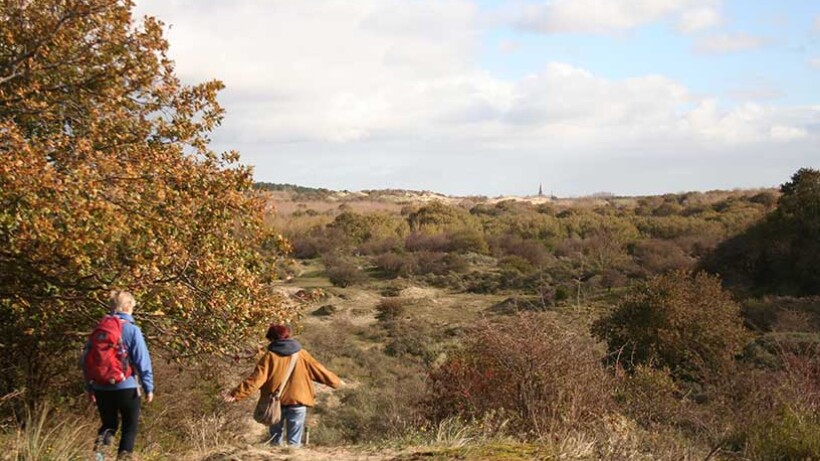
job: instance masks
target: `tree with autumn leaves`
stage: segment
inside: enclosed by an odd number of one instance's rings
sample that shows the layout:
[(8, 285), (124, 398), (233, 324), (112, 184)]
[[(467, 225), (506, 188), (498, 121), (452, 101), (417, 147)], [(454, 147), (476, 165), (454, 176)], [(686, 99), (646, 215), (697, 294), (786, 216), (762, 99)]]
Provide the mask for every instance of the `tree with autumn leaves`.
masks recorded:
[(203, 353), (226, 353), (260, 321), (290, 316), (269, 289), (275, 262), (287, 249), (287, 243), (264, 224), (265, 201), (252, 191), (251, 170), (238, 164), (237, 152), (217, 154), (209, 149), (209, 134), (220, 122), (224, 113), (217, 101), (218, 80), (187, 86), (176, 77), (161, 22), (153, 18), (134, 19), (131, 0), (12, 0), (0, 2), (0, 216), (0, 396), (24, 388), (29, 401), (35, 401), (63, 379), (75, 379), (76, 353), (85, 335), (106, 310), (104, 300), (109, 290), (118, 286), (133, 291), (138, 300), (138, 315), (152, 342), (185, 357)]

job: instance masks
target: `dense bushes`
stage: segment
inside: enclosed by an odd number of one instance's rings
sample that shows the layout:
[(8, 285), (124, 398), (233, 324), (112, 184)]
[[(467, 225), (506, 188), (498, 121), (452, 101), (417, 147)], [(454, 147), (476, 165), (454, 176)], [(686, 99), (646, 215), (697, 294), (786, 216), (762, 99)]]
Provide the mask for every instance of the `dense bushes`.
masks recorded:
[(816, 296), (803, 298), (768, 296), (761, 298), (751, 298), (743, 301), (741, 310), (747, 327), (753, 330), (762, 332), (779, 331), (793, 331), (820, 332), (820, 297)]
[(743, 233), (722, 243), (703, 263), (703, 267), (710, 271), (722, 274), (727, 281), (736, 288), (760, 294), (801, 295), (820, 295), (820, 267), (817, 263), (820, 257), (820, 171), (811, 169), (801, 169), (786, 183), (781, 186), (782, 194), (778, 202), (778, 207), (763, 220)]
[(465, 272), (468, 267), (467, 261), (460, 255), (451, 253), (441, 252), (419, 251), (421, 252), (400, 254), (394, 253), (387, 253), (380, 255), (373, 260), (374, 266), (386, 275), (391, 277), (434, 274), (434, 275), (457, 274)]
[(781, 352), (777, 356), (777, 366), (775, 370), (764, 370), (746, 369), (724, 390), (735, 403), (732, 417), (734, 430), (727, 440), (731, 447), (744, 453), (748, 458), (760, 460), (791, 460), (820, 459), (820, 372), (820, 346), (799, 355)]
[(748, 334), (742, 324), (739, 306), (722, 287), (719, 278), (702, 273), (694, 275), (684, 271), (677, 271), (654, 278), (633, 288), (616, 309), (596, 322), (593, 327), (594, 335), (607, 343), (611, 358), (627, 368), (642, 364), (658, 368), (668, 368), (675, 377), (701, 382), (716, 376), (722, 376), (731, 366), (735, 356), (741, 352), (748, 339)]
[[(286, 229), (293, 227), (294, 255), (299, 258), (312, 258), (334, 254), (368, 258), (362, 265), (372, 265), (387, 277), (419, 277), (426, 282), (459, 290), (490, 292), (518, 289), (528, 284), (526, 278), (536, 273), (544, 272), (575, 289), (577, 299), (624, 285), (632, 278), (645, 278), (672, 270), (692, 268), (699, 258), (713, 250), (723, 238), (746, 227), (769, 209), (770, 192), (740, 193), (692, 193), (635, 199), (580, 200), (569, 206), (536, 206), (527, 202), (504, 201), (493, 204), (483, 203), (453, 205), (442, 202), (405, 206), (400, 213), (380, 211), (356, 212), (344, 204), (338, 207), (335, 218), (324, 216), (322, 221), (295, 215), (276, 223)], [(453, 276), (472, 271), (481, 273), (480, 279)], [(304, 220), (306, 226), (291, 226), (290, 221)], [(476, 256), (486, 257), (488, 261), (475, 262)]]
[(461, 349), (454, 351), (442, 365), (431, 372), (427, 408), (427, 413), (439, 419), (455, 416), (478, 419), (491, 412), (502, 412), (510, 417), (517, 429), (536, 434), (545, 434), (558, 426), (582, 426), (602, 415), (610, 406), (608, 378), (601, 365), (589, 338), (569, 330), (554, 320), (543, 315), (523, 314), (498, 322), (483, 321), (465, 336)]
[(354, 262), (343, 258), (335, 257), (327, 257), (324, 262), (326, 268), (325, 272), (332, 285), (340, 287), (346, 287), (363, 282), (366, 278), (365, 274), (357, 266)]
[(695, 260), (687, 256), (682, 248), (672, 241), (656, 239), (648, 239), (635, 244), (632, 253), (638, 265), (646, 275), (658, 274), (674, 270), (688, 269), (694, 266)]

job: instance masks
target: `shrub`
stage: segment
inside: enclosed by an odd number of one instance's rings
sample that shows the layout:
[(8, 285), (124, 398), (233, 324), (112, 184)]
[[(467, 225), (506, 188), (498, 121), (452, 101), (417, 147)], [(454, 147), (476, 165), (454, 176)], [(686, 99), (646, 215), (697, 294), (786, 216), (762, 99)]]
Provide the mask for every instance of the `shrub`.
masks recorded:
[(570, 292), (568, 288), (565, 286), (558, 286), (557, 288), (556, 286), (555, 297), (555, 302), (559, 302), (567, 300), (570, 296)]
[(401, 276), (405, 277), (414, 273), (416, 269), (416, 262), (415, 257), (411, 254), (406, 254), (386, 253), (374, 258), (373, 263), (377, 268), (388, 276), (393, 277), (397, 277)]
[(764, 460), (809, 460), (820, 459), (820, 419), (814, 411), (797, 411), (785, 405), (772, 419), (762, 423), (751, 431), (748, 438), (747, 452), (755, 459)]
[(405, 248), (409, 251), (415, 252), (420, 251), (443, 252), (447, 251), (450, 245), (450, 242), (447, 236), (443, 233), (432, 234), (417, 232), (413, 232), (405, 239)]
[(420, 321), (411, 322), (403, 319), (397, 319), (384, 325), (388, 336), (384, 350), (385, 354), (394, 357), (406, 357), (411, 356), (420, 359), (425, 363), (430, 363), (435, 359), (439, 348), (434, 337), (435, 333), (441, 333), (435, 331), (433, 327), (427, 323)]
[(332, 223), (327, 228), (339, 231), (355, 244), (361, 244), (371, 236), (371, 220), (366, 216), (352, 212), (344, 211), (336, 217)]
[[(748, 327), (757, 331), (767, 332), (772, 330), (785, 331), (820, 331), (820, 297), (766, 297), (758, 299), (747, 299), (742, 302), (742, 314)], [(789, 326), (790, 318), (802, 318), (802, 324)]]
[(658, 274), (674, 270), (678, 270), (690, 268), (694, 265), (695, 260), (691, 258), (678, 246), (674, 243), (670, 241), (655, 239), (641, 241), (635, 245), (632, 252), (637, 263), (647, 275)]
[(772, 191), (765, 191), (757, 194), (748, 199), (750, 202), (759, 204), (765, 206), (766, 208), (770, 208), (774, 207), (777, 203), (778, 199), (778, 194)]
[(666, 202), (651, 211), (653, 216), (665, 217), (680, 214), (683, 209), (681, 205), (676, 202)]
[(542, 267), (546, 265), (553, 259), (551, 254), (547, 250), (543, 243), (535, 240), (528, 240), (513, 236), (504, 236), (494, 244), (503, 254), (513, 257), (517, 257), (526, 260), (532, 266), (536, 268)]
[(396, 237), (385, 237), (387, 238), (372, 239), (363, 243), (356, 248), (359, 254), (366, 255), (378, 255), (399, 250), (402, 246), (402, 242)]
[(689, 256), (695, 258), (700, 258), (708, 254), (718, 246), (723, 237), (722, 235), (704, 233), (702, 234), (679, 237), (674, 240), (674, 244), (680, 248)]
[(527, 260), (518, 256), (513, 255), (511, 256), (505, 256), (498, 261), (498, 267), (503, 271), (512, 271), (521, 274), (529, 274), (535, 272), (535, 267)]
[(464, 284), (468, 292), (482, 294), (489, 294), (496, 293), (504, 287), (503, 279), (500, 274), (474, 271), (464, 275)]
[(429, 274), (442, 275), (453, 273), (461, 273), (466, 271), (468, 265), (465, 259), (457, 254), (453, 254), (423, 251), (415, 254), (416, 264), (416, 274), (421, 275)]
[(560, 426), (580, 426), (594, 420), (609, 408), (608, 378), (601, 366), (590, 338), (566, 329), (547, 316), (526, 313), (495, 323), (483, 321), (467, 334), (461, 348), (453, 353), (442, 365), (431, 371), (425, 409), (428, 415), (435, 420), (456, 416), (478, 418), (492, 412), (505, 411), (512, 416), (514, 428), (543, 435)]
[(620, 271), (615, 269), (608, 269), (601, 274), (601, 286), (609, 290), (627, 285), (628, 280), (626, 275)]
[(736, 432), (732, 438), (736, 449), (742, 452), (747, 459), (768, 460), (799, 460), (820, 459), (820, 362), (820, 347), (816, 347), (811, 353), (798, 355), (783, 352), (777, 355), (778, 366), (776, 371), (755, 372), (744, 372), (739, 383), (726, 390), (732, 399), (739, 401), (737, 412), (734, 417)]
[(615, 396), (623, 411), (641, 425), (648, 428), (659, 425), (668, 424), (676, 420), (681, 412), (683, 403), (680, 399), (680, 389), (678, 385), (670, 375), (668, 370), (660, 370), (638, 364), (630, 375), (624, 377), (616, 391)]
[(466, 228), (448, 232), (447, 237), (449, 242), (446, 248), (447, 251), (459, 253), (466, 253), (470, 252), (477, 253), (486, 253), (490, 249), (481, 232), (470, 228)]
[(325, 272), (331, 283), (335, 286), (344, 288), (355, 284), (362, 283), (366, 278), (365, 274), (352, 262), (341, 258), (329, 258), (325, 263), (326, 268)]
[(336, 249), (348, 244), (346, 237), (337, 231), (329, 230), (331, 231), (315, 232), (308, 235), (294, 237), (292, 241), (293, 251), (293, 256), (300, 259), (314, 259), (331, 253)]
[(820, 347), (820, 334), (816, 333), (788, 332), (775, 332), (763, 334), (746, 346), (743, 356), (744, 361), (760, 366), (770, 368), (777, 368), (782, 366), (782, 361), (778, 358), (785, 354), (801, 357), (810, 356)]
[(422, 423), (414, 408), (423, 391), (423, 382), (419, 374), (386, 375), (382, 372), (375, 371), (373, 382), (368, 385), (339, 391), (340, 405), (332, 410), (322, 407), (316, 407), (321, 423), (310, 440), (322, 445), (336, 445), (344, 443), (358, 444), (381, 441), (402, 436), (412, 429), (419, 427)]
[(685, 271), (676, 271), (650, 280), (634, 287), (628, 295), (614, 311), (595, 322), (592, 329), (594, 335), (607, 343), (612, 360), (618, 360), (627, 368), (640, 364), (661, 368), (668, 368), (676, 378), (698, 381), (704, 381), (714, 374), (722, 374), (730, 368), (734, 358), (747, 342), (748, 334), (743, 327), (738, 304), (733, 301), (729, 293), (722, 290), (720, 278), (702, 273), (694, 275)]
[(407, 302), (403, 299), (397, 298), (385, 298), (380, 301), (376, 308), (377, 313), (376, 317), (379, 321), (386, 322), (392, 322), (401, 318), (405, 315), (407, 310), (406, 307)]
[(451, 206), (438, 201), (436, 201), (425, 205), (410, 213), (407, 218), (410, 230), (416, 232), (420, 231), (427, 232), (441, 232), (469, 227), (478, 228), (478, 223), (476, 219), (465, 210), (461, 208)]

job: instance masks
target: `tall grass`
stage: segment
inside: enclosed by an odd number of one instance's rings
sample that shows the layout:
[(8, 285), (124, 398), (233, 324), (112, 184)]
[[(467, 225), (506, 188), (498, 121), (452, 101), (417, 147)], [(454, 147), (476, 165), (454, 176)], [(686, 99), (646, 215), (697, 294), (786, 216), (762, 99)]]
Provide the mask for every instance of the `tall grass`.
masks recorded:
[(0, 455), (0, 459), (11, 461), (62, 461), (87, 460), (91, 452), (91, 447), (95, 430), (92, 424), (85, 420), (76, 417), (66, 418), (46, 405), (28, 412), (23, 424), (19, 426), (9, 438), (12, 445)]

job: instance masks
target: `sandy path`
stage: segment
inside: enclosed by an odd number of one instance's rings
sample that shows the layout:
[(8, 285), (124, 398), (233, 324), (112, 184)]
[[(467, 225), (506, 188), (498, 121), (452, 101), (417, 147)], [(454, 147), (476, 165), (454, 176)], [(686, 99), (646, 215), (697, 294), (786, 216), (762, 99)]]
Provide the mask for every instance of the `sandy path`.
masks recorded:
[(250, 446), (242, 448), (230, 448), (219, 450), (197, 459), (204, 461), (389, 461), (399, 454), (391, 450), (385, 450), (365, 449), (353, 447), (349, 448), (337, 447), (315, 447), (295, 449), (283, 448), (261, 448), (257, 446)]

